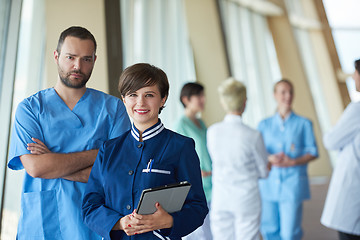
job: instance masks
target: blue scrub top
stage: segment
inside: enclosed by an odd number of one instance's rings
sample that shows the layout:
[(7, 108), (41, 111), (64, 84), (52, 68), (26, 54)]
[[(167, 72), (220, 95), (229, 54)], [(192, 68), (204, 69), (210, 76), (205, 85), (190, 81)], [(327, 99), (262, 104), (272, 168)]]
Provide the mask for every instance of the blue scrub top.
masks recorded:
[[(208, 211), (205, 195), (202, 187), (199, 160), (195, 150), (193, 140), (164, 128), (160, 121), (155, 125), (143, 132), (143, 142), (139, 142), (139, 131), (133, 126), (132, 130), (117, 138), (104, 143), (100, 150), (90, 176), (83, 201), (83, 215), (85, 223), (93, 230), (106, 239), (180, 239), (202, 225), (204, 219)], [(142, 190), (150, 188), (187, 180), (192, 185), (181, 212), (172, 213), (174, 224), (171, 229), (164, 229), (132, 236), (131, 238), (122, 231), (111, 231), (116, 222), (122, 217), (132, 213), (137, 206)], [(147, 171), (150, 158), (152, 162), (151, 171)]]
[[(32, 142), (31, 137), (37, 138), (46, 144), (49, 150), (56, 153), (68, 153), (94, 149), (98, 149), (104, 141), (118, 136), (130, 129), (131, 125), (123, 103), (117, 98), (93, 89), (87, 89), (72, 111), (66, 105), (53, 88), (43, 90), (24, 100), (19, 104), (16, 112), (11, 141), (8, 167), (14, 170), (24, 169), (19, 156), (30, 153), (27, 149), (27, 143)], [(21, 214), (18, 227), (18, 239), (93, 239), (101, 238), (86, 227), (81, 218), (81, 201), (87, 184), (61, 179), (49, 179), (33, 178), (25, 172), (21, 204)]]
[[(269, 154), (276, 154), (282, 152), (291, 158), (297, 158), (309, 153), (317, 158), (318, 152), (311, 121), (292, 112), (284, 121), (278, 113), (271, 117), (260, 122), (258, 129), (262, 134), (266, 148)], [(284, 201), (301, 202), (306, 199), (310, 199), (310, 192), (307, 171), (307, 164), (291, 167), (279, 167), (273, 166), (267, 179), (260, 179), (260, 188), (262, 199), (270, 201)]]

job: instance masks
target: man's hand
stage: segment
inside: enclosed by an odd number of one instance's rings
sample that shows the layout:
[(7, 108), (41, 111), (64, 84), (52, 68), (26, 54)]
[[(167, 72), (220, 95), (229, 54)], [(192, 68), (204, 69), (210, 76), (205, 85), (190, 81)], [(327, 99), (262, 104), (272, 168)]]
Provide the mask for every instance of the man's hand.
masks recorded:
[(38, 139), (34, 138), (31, 139), (36, 143), (28, 143), (27, 146), (28, 146), (27, 149), (33, 154), (39, 155), (40, 154), (51, 153), (51, 152), (43, 142)]

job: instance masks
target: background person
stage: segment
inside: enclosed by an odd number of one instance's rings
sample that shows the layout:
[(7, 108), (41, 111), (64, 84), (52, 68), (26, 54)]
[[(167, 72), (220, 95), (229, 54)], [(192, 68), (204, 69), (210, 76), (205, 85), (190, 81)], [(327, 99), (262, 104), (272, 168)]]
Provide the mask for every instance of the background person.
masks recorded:
[[(180, 100), (184, 107), (184, 115), (179, 119), (175, 125), (175, 131), (183, 135), (194, 139), (195, 143), (195, 148), (200, 160), (200, 164), (203, 186), (208, 204), (209, 208), (212, 195), (212, 178), (211, 180), (212, 170), (211, 161), (206, 144), (206, 135), (207, 127), (199, 115), (205, 109), (205, 99), (204, 88), (201, 84), (192, 82), (184, 85), (180, 94)], [(212, 238), (209, 214), (205, 220), (203, 225), (194, 232), (185, 238), (187, 240), (211, 240)]]
[(58, 67), (58, 79), (55, 87), (43, 90), (25, 99), (18, 105), (11, 140), (8, 167), (17, 170), (25, 168), (24, 182), (21, 203), (22, 208), (18, 228), (17, 239), (101, 239), (98, 235), (91, 231), (83, 224), (81, 216), (81, 202), (89, 174), (101, 144), (106, 140), (118, 136), (130, 128), (130, 122), (122, 102), (117, 98), (93, 89), (86, 88), (86, 84), (90, 77), (96, 58), (96, 42), (93, 35), (83, 27), (70, 27), (61, 33), (57, 48), (54, 52), (55, 61)]
[[(177, 240), (193, 231), (202, 224), (208, 210), (204, 193), (202, 188), (200, 167), (193, 140), (171, 131), (165, 128), (157, 116), (163, 108), (168, 96), (169, 83), (166, 74), (160, 69), (145, 63), (139, 63), (126, 68), (120, 77), (119, 90), (128, 113), (133, 121), (132, 129), (119, 137), (104, 143), (100, 150), (89, 179), (83, 203), (83, 215), (85, 223), (92, 229), (106, 239), (126, 239), (134, 235), (131, 239), (170, 239)], [(169, 214), (157, 203), (155, 214), (145, 215), (136, 214), (136, 209), (142, 190), (182, 181), (189, 181), (192, 185), (181, 211)]]
[[(350, 103), (335, 126), (325, 135), (323, 139), (325, 147), (330, 150), (339, 150), (339, 155), (332, 176), (321, 220), (321, 224), (338, 231), (340, 240), (360, 240), (360, 187), (360, 102)], [(355, 61), (355, 70), (353, 76), (355, 82), (356, 90), (360, 92), (360, 59)]]
[(262, 235), (265, 240), (300, 240), (303, 234), (301, 225), (302, 219), (302, 211), (303, 201), (310, 198), (310, 193), (307, 169), (307, 164), (318, 157), (318, 152), (314, 135), (311, 121), (292, 112), (292, 104), (294, 93), (293, 85), (290, 81), (283, 79), (276, 83), (274, 87), (274, 96), (277, 103), (277, 110), (275, 115), (260, 122), (258, 129), (262, 134), (266, 148), (269, 154), (269, 162), (273, 165), (267, 179), (260, 180), (260, 189), (262, 200), (262, 210), (261, 231)]
[(258, 179), (266, 177), (268, 173), (267, 166), (267, 154), (261, 134), (257, 131), (243, 124), (241, 117), (245, 109), (246, 103), (246, 88), (242, 83), (232, 78), (230, 78), (222, 83), (219, 88), (220, 100), (226, 113), (224, 120), (209, 127), (207, 134), (207, 145), (212, 161), (213, 171), (213, 176), (212, 180), (213, 184), (211, 210), (211, 227), (214, 240), (255, 240), (260, 239), (260, 229), (261, 201), (258, 186)]

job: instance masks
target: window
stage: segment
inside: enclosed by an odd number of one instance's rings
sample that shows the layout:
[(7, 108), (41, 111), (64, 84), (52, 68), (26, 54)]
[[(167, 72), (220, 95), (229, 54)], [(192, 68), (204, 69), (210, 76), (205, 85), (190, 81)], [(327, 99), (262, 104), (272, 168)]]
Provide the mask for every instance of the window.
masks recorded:
[(271, 34), (267, 26), (266, 17), (234, 2), (229, 0), (220, 0), (221, 15), (224, 26), (227, 48), (230, 60), (231, 71), (234, 78), (244, 83), (247, 88), (247, 97), (248, 97), (246, 109), (244, 115), (244, 122), (255, 128), (259, 122), (264, 118), (274, 113), (276, 106), (273, 96), (273, 84), (281, 78), (280, 70), (277, 61), (276, 53)]
[(170, 1), (166, 0), (121, 0), (121, 18), (123, 42), (123, 62), (126, 67), (139, 62), (146, 62), (156, 66), (164, 70), (168, 77), (170, 84), (170, 91), (166, 106), (160, 117), (167, 127), (172, 128), (174, 122), (179, 118), (183, 111), (183, 108), (179, 100), (180, 91), (184, 83), (196, 80), (193, 56), (187, 33), (186, 23), (184, 13), (183, 0), (174, 0)]
[[(20, 101), (39, 90), (42, 86), (44, 57), (45, 37), (44, 28), (45, 19), (44, 0), (25, 0), (21, 1), (12, 1), (12, 9), (11, 14), (18, 14), (11, 16), (11, 20), (17, 23), (9, 22), (9, 29), (17, 33), (9, 32), (9, 36), (7, 44), (8, 52), (11, 48), (13, 53), (6, 56), (8, 61), (14, 63), (11, 68), (6, 68), (7, 73), (6, 82), (7, 86), (2, 93), (6, 93), (7, 96), (6, 103), (8, 111), (4, 115), (2, 111), (0, 116), (8, 116), (7, 124), (1, 124), (0, 126), (7, 129), (1, 132), (10, 132), (10, 120), (13, 116), (17, 106)], [(20, 214), (20, 204), (23, 176), (23, 171), (12, 171), (6, 167), (6, 151), (0, 151), (4, 160), (4, 165), (2, 165), (6, 174), (5, 182), (0, 184), (5, 185), (4, 194), (4, 204), (2, 217), (1, 240), (16, 239), (17, 225)], [(1, 141), (7, 142), (5, 145), (8, 149), (8, 134), (7, 138)]]
[[(342, 68), (344, 72), (350, 74), (354, 72), (354, 61), (360, 58), (360, 17), (358, 13), (358, 9), (360, 8), (360, 2), (356, 0), (345, 0), (339, 1), (323, 0), (329, 23), (332, 29), (333, 36), (339, 57)], [(346, 81), (351, 100), (354, 101), (360, 101), (360, 93), (356, 92), (354, 80), (349, 76)]]

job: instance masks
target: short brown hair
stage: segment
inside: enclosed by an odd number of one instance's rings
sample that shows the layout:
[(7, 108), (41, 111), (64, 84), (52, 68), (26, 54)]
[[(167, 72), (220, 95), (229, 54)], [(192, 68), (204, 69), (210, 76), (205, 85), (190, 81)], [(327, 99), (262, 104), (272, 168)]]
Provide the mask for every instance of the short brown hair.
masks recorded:
[(65, 41), (66, 37), (70, 36), (78, 38), (82, 40), (90, 40), (93, 42), (94, 46), (94, 53), (96, 53), (97, 45), (96, 41), (92, 33), (85, 28), (78, 26), (72, 26), (63, 31), (60, 35), (58, 42), (57, 49), (56, 49), (59, 54), (60, 54), (63, 43)]
[(185, 97), (188, 99), (189, 99), (193, 96), (197, 96), (201, 94), (204, 90), (204, 87), (200, 83), (190, 82), (188, 83), (187, 83), (182, 87), (180, 95), (180, 101), (184, 107), (186, 107), (183, 101), (183, 97)]
[[(169, 88), (169, 84), (167, 76), (165, 72), (161, 69), (147, 63), (139, 63), (128, 67), (123, 71), (120, 77), (119, 82), (118, 89), (122, 97), (124, 97), (128, 94), (135, 92), (140, 89), (144, 87), (152, 86), (157, 85), (159, 89), (160, 93), (162, 99), (168, 96)], [(160, 107), (159, 114), (161, 111), (165, 107)]]

